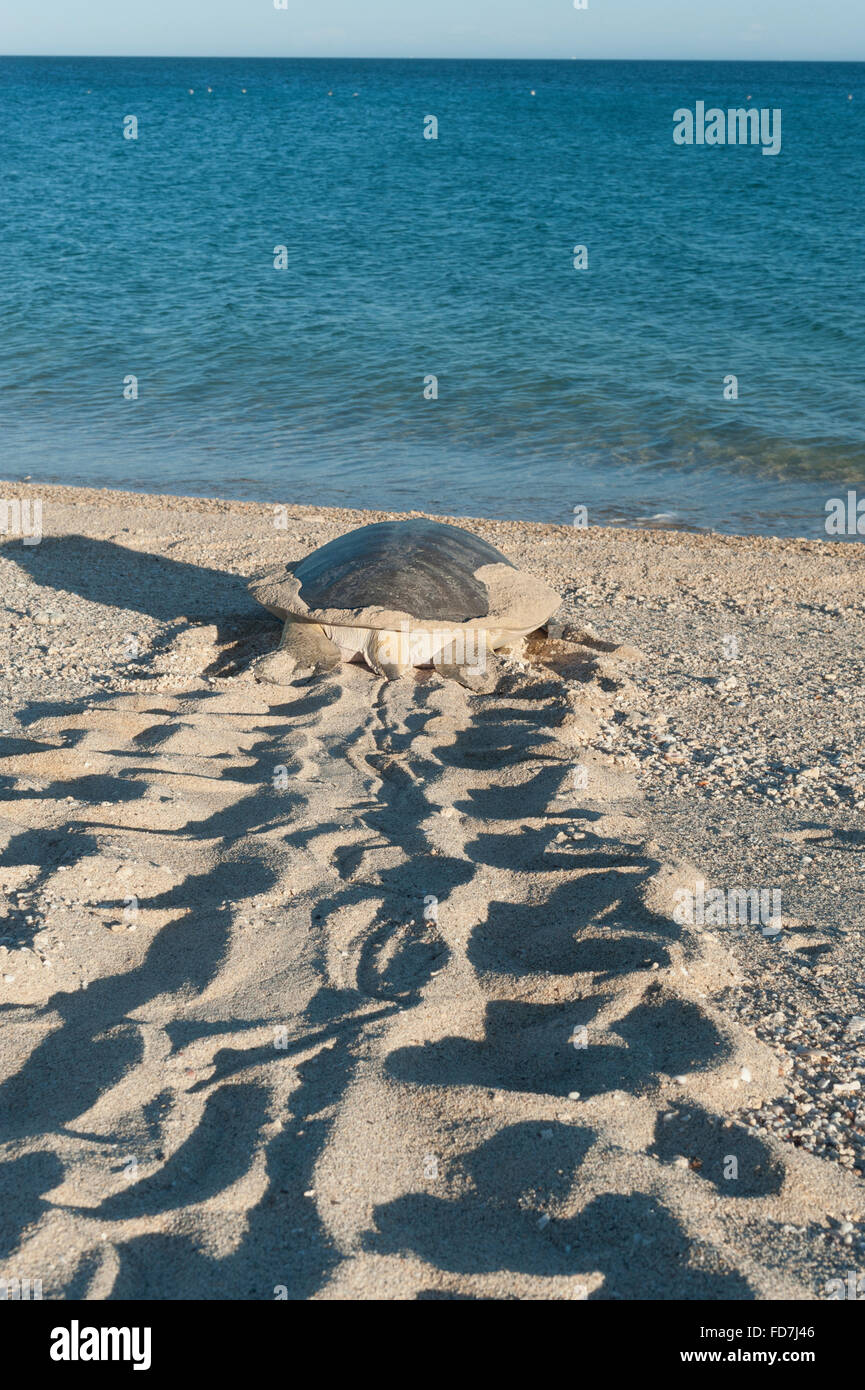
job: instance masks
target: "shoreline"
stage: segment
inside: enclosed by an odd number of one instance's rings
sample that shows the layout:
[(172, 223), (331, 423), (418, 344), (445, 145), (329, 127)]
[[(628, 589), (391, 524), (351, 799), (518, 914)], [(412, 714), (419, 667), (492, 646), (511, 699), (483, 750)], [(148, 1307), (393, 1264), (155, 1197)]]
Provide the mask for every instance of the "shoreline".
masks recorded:
[(830, 553), (844, 554), (856, 539), (836, 540), (821, 537), (768, 535), (746, 532), (731, 533), (687, 528), (613, 525), (577, 527), (562, 523), (492, 517), (462, 516), (417, 509), (409, 510), (328, 506), (314, 504), (286, 503), (170, 493), (152, 493), (130, 490), (61, 484), (44, 485), (0, 478), (0, 500), (38, 499), (103, 508), (124, 504), (138, 507), (153, 506), (162, 510), (239, 511), (270, 515), (279, 507), (295, 518), (330, 516), (367, 518), (371, 521), (392, 518), (423, 516), (457, 525), (503, 528), (533, 528), (558, 535), (600, 535), (611, 540), (620, 535), (632, 541), (645, 537), (649, 543), (662, 544), (665, 537), (708, 543), (805, 549), (816, 546)]

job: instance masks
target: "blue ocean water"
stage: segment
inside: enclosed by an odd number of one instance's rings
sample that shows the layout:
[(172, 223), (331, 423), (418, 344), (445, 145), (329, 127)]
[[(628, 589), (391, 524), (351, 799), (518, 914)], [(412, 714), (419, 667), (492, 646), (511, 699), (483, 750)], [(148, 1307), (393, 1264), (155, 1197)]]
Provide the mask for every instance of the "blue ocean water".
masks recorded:
[[(561, 521), (586, 505), (590, 522), (650, 522), (782, 534), (822, 535), (826, 498), (865, 481), (865, 244), (862, 163), (865, 146), (865, 64), (13, 58), (0, 60), (0, 476), (182, 493)], [(782, 153), (766, 157), (758, 147), (676, 147), (672, 138), (674, 109), (706, 105), (782, 109)], [(574, 245), (588, 247), (588, 270), (573, 269)], [(438, 140), (423, 139), (425, 116), (438, 117)], [(738, 377), (739, 400), (723, 399), (727, 375)], [(138, 117), (138, 140), (122, 138), (127, 115)], [(427, 376), (438, 377), (438, 400), (423, 396)], [(123, 398), (128, 376), (138, 378), (138, 399)], [(286, 270), (274, 269), (274, 247), (286, 247)]]

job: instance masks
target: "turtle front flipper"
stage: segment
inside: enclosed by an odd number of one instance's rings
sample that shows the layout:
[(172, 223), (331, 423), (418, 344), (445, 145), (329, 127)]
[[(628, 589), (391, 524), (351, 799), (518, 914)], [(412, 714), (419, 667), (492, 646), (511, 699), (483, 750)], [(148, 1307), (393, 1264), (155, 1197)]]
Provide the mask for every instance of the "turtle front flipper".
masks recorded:
[(412, 674), (413, 664), (407, 642), (401, 639), (401, 634), (385, 630), (381, 631), (370, 629), (363, 644), (362, 655), (367, 665), (377, 674), (387, 680), (391, 680), (405, 678)]
[(256, 661), (253, 666), (253, 672), (256, 680), (272, 684), (283, 685), (336, 668), (340, 663), (339, 653), (318, 624), (286, 619), (279, 648)]

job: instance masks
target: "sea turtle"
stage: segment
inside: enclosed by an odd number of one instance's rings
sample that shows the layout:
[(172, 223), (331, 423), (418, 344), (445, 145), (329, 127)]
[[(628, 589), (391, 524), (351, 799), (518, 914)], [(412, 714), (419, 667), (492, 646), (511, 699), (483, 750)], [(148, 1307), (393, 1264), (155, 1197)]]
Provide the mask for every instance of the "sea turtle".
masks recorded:
[(283, 685), (299, 677), (335, 667), (342, 660), (363, 662), (387, 680), (407, 675), (414, 666), (431, 667), (478, 689), (484, 682), (491, 653), (512, 646), (547, 622), (561, 600), (545, 582), (515, 567), (497, 548), (460, 527), (419, 518), (365, 525), (318, 548), (298, 562), (273, 568), (249, 584), (255, 598), (285, 622), (279, 649), (256, 663), (255, 678)]

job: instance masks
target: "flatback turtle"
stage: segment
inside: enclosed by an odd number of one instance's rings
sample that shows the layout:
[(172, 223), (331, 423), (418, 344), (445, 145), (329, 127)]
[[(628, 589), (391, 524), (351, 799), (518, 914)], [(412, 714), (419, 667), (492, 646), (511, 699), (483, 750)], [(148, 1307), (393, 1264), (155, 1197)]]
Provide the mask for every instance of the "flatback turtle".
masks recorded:
[(432, 667), (471, 686), (481, 683), (490, 653), (515, 644), (544, 625), (561, 602), (559, 596), (542, 580), (517, 568), (492, 545), (460, 527), (419, 518), (365, 525), (320, 547), (298, 562), (272, 568), (249, 585), (255, 598), (285, 622), (279, 649), (256, 664), (256, 678), (283, 684), (307, 674), (335, 667), (341, 661), (364, 661), (376, 674), (391, 679), (408, 674), (413, 667)]

